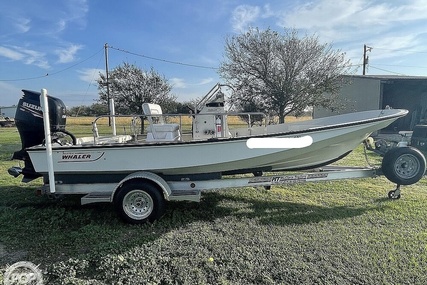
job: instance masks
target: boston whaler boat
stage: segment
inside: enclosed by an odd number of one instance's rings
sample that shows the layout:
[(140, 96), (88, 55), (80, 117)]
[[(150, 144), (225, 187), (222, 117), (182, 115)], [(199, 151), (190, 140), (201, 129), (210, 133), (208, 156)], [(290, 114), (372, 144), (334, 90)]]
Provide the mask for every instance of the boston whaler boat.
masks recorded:
[[(113, 116), (113, 135), (108, 137), (98, 136), (97, 119), (93, 122), (93, 137), (77, 138), (66, 130), (65, 106), (61, 100), (47, 95), (44, 88), (41, 93), (24, 90), (16, 112), (15, 122), (21, 137), (22, 149), (14, 153), (13, 159), (24, 160), (25, 168), (11, 167), (8, 172), (14, 176), (24, 175), (23, 182), (43, 176), (43, 193), (48, 194), (82, 194), (82, 204), (98, 202), (113, 202), (120, 216), (130, 223), (140, 223), (157, 219), (162, 215), (166, 200), (186, 200), (199, 201), (202, 190), (248, 186), (269, 186), (277, 184), (359, 177), (371, 177), (382, 173), (391, 181), (397, 184), (396, 190), (388, 192), (390, 198), (400, 198), (400, 186), (416, 183), (423, 176), (426, 166), (425, 157), (417, 150), (410, 147), (392, 149), (384, 157), (381, 169), (370, 169), (308, 173), (285, 175), (262, 176), (266, 172), (306, 170), (327, 165), (345, 156), (367, 139), (371, 133), (383, 128), (409, 112), (397, 109), (373, 110), (305, 121), (272, 125), (253, 126), (250, 122), (247, 127), (231, 128), (227, 122), (231, 115), (247, 116), (248, 120), (261, 114), (246, 114), (226, 113), (221, 85), (217, 84), (204, 98), (191, 116), (192, 135), (182, 134), (182, 124), (168, 122), (159, 105), (143, 103), (144, 114), (133, 115), (131, 134), (117, 135), (114, 122), (117, 116)], [(136, 127), (135, 121), (145, 117), (149, 124), (145, 132), (141, 133), (141, 128)], [(254, 173), (253, 177), (222, 179), (228, 175)]]

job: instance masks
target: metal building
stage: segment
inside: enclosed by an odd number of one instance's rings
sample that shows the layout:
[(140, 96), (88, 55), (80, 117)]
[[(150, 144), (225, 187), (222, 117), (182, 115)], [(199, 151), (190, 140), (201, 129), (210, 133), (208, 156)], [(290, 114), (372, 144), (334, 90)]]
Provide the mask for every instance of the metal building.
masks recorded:
[(427, 124), (427, 77), (417, 76), (357, 75), (348, 76), (350, 83), (343, 86), (339, 95), (338, 102), (345, 107), (335, 112), (324, 109), (316, 108), (313, 116), (316, 118), (337, 114), (376, 109), (383, 109), (387, 106), (397, 109), (399, 108), (409, 110), (409, 114), (403, 118), (398, 120), (381, 132), (395, 132), (412, 130), (415, 125), (422, 123)]
[(11, 106), (9, 107), (0, 107), (0, 116), (7, 117), (13, 119), (15, 116), (16, 111), (17, 107), (18, 106)]

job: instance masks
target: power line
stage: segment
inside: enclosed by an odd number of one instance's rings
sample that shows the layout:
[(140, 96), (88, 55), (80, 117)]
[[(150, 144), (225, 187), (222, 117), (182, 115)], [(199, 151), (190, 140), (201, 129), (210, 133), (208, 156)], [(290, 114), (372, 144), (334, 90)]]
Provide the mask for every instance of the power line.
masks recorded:
[(110, 46), (108, 46), (109, 48), (122, 52), (136, 56), (146, 58), (152, 60), (159, 61), (172, 64), (186, 66), (190, 67), (207, 69), (218, 70), (218, 68), (216, 67), (199, 65), (191, 64), (175, 61), (168, 60), (154, 57), (148, 56), (141, 54), (132, 52), (122, 49)]
[(35, 77), (20, 78), (14, 79), (0, 79), (1, 82), (7, 82), (20, 81), (24, 81), (38, 79), (43, 78), (49, 76), (49, 74), (47, 73), (44, 75), (43, 75)]
[(396, 52), (397, 51), (411, 53), (422, 53), (427, 54), (427, 51), (417, 51), (413, 50), (401, 49), (391, 49), (379, 47), (375, 47), (375, 49), (383, 50), (394, 51)]
[(55, 75), (70, 69), (85, 62), (99, 54), (103, 50), (101, 47), (101, 49), (96, 52), (96, 53), (85, 59), (77, 63), (66, 68), (56, 72), (51, 73), (50, 75)]
[(383, 69), (370, 65), (368, 66), (371, 68), (372, 68), (383, 71), (394, 74), (399, 75), (405, 76), (406, 74), (395, 72), (389, 70)]
[[(363, 75), (365, 75), (365, 68), (368, 64), (368, 58), (366, 54), (368, 51), (372, 51), (373, 47), (368, 47), (364, 44), (364, 52), (363, 57), (364, 59), (363, 68), (364, 66)], [(393, 49), (379, 48), (375, 47), (375, 49), (383, 50), (387, 50), (396, 52), (397, 51), (411, 53), (427, 53), (427, 52), (423, 51), (414, 51), (403, 49)], [(396, 65), (380, 64), (378, 65), (387, 66), (401, 67), (414, 68), (427, 68), (427, 67), (416, 66), (402, 65)], [(399, 75), (405, 75), (405, 74), (388, 70), (380, 68), (375, 66), (369, 65), (371, 67), (375, 69), (394, 74)]]
[(383, 66), (398, 67), (414, 68), (419, 68), (423, 69), (427, 68), (427, 66), (419, 66), (403, 65), (399, 65), (383, 64), (376, 64), (379, 65)]
[[(91, 81), (88, 85), (85, 93), (81, 102), (83, 102), (85, 101), (88, 94), (89, 89), (92, 84), (95, 80), (95, 76), (96, 76), (95, 72), (93, 72)], [(79, 107), (76, 115), (78, 116), (81, 110), (83, 104), (81, 103)], [(102, 56), (101, 56), (98, 61), (96, 68), (97, 70), (99, 66), (102, 58)]]
[(33, 77), (22, 78), (10, 79), (0, 79), (1, 82), (7, 82), (20, 81), (24, 81), (38, 79), (54, 75), (61, 73), (70, 69), (74, 67), (83, 63), (92, 58), (98, 54), (103, 50), (101, 49), (94, 54), (83, 60), (65, 68), (61, 70), (55, 72), (47, 73), (44, 75)]

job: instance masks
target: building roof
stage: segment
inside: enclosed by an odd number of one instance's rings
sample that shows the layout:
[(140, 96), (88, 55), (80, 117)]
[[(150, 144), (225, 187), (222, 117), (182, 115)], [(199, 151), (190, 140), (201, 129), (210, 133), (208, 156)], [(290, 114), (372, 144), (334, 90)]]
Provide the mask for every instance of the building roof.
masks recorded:
[(395, 79), (404, 80), (427, 80), (427, 76), (414, 76), (396, 75), (345, 75), (351, 77), (363, 78), (367, 78), (383, 80), (397, 80)]

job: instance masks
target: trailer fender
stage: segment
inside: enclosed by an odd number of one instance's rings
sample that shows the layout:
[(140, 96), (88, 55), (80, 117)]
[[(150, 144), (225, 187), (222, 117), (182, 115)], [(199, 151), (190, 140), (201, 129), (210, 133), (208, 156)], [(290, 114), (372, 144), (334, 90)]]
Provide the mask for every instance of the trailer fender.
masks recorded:
[(170, 196), (172, 191), (166, 181), (158, 175), (154, 173), (145, 171), (140, 171), (138, 172), (132, 173), (120, 181), (114, 189), (111, 195), (111, 201), (114, 201), (114, 197), (117, 190), (121, 188), (128, 181), (140, 179), (147, 180), (154, 183), (156, 185), (162, 190), (165, 200), (169, 200), (169, 196)]

